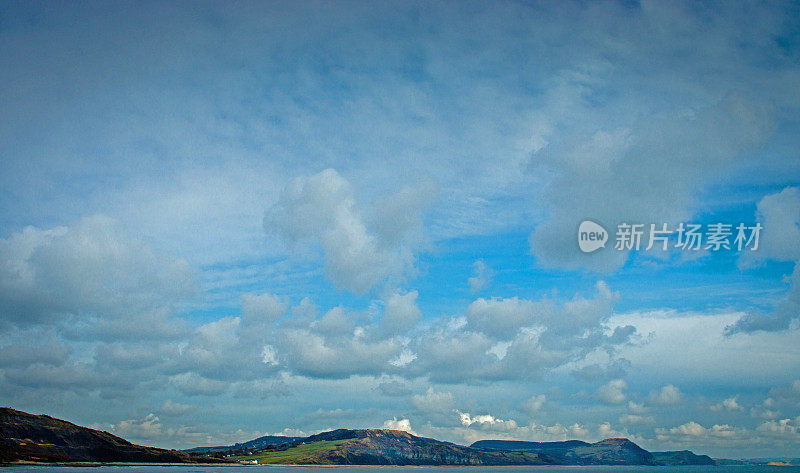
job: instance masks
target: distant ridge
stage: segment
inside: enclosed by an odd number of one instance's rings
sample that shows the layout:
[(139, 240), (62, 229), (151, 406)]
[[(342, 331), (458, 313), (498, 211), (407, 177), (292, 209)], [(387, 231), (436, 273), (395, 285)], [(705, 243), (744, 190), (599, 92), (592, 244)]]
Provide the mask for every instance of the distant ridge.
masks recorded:
[(549, 455), (563, 459), (565, 464), (590, 465), (657, 465), (656, 461), (651, 453), (643, 449), (630, 440), (622, 438), (610, 438), (594, 443), (590, 443), (574, 440), (559, 442), (529, 442), (519, 441), (485, 440), (476, 442), (471, 445), (472, 448), (490, 451), (523, 451)]
[(714, 461), (706, 456), (698, 456), (689, 451), (673, 452), (648, 452), (628, 439), (612, 438), (593, 443), (574, 440), (559, 442), (539, 442), (488, 440), (476, 442), (469, 447), (417, 436), (403, 431), (380, 429), (338, 429), (303, 438), (292, 443), (269, 447), (234, 458), (238, 460), (271, 464), (347, 465), (646, 465), (650, 466), (673, 465), (713, 465)]
[(565, 464), (584, 465), (644, 465), (663, 466), (686, 465), (715, 465), (716, 461), (705, 455), (697, 455), (690, 451), (650, 452), (643, 449), (630, 440), (622, 438), (611, 438), (592, 443), (575, 440), (556, 442), (538, 442), (495, 440), (483, 440), (473, 443), (470, 447), (490, 451), (517, 451), (538, 453), (561, 459)]
[(213, 453), (233, 451), (240, 451), (243, 453), (269, 446), (273, 446), (287, 444), (304, 438), (302, 437), (276, 436), (267, 435), (246, 442), (225, 446), (197, 447), (189, 449), (183, 450), (184, 452), (195, 453), (204, 453), (208, 454)]
[(333, 465), (472, 465), (476, 466), (529, 465), (714, 465), (715, 461), (704, 455), (696, 455), (690, 451), (664, 452), (648, 452), (628, 439), (613, 438), (591, 443), (575, 440), (560, 442), (536, 442), (497, 440), (481, 440), (468, 447), (415, 435), (404, 431), (381, 429), (338, 429), (304, 437), (266, 436), (231, 446), (198, 447), (185, 452), (137, 445), (107, 432), (91, 429), (45, 415), (35, 415), (8, 408), (0, 408), (0, 464), (39, 463), (101, 463), (108, 462), (131, 463), (195, 463), (234, 462), (274, 464)]
[(717, 461), (706, 455), (698, 455), (688, 450), (681, 451), (651, 452), (658, 465), (717, 465)]

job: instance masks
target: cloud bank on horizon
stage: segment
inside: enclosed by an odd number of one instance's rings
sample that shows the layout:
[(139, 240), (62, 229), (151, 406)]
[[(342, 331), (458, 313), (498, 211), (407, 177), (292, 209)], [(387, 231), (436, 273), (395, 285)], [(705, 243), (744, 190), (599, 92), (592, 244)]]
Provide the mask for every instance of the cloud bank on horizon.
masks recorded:
[[(505, 2), (489, 4), (454, 2), (260, 4), (152, 3), (144, 7), (90, 3), (69, 7), (5, 1), (0, 9), (0, 403), (101, 427), (137, 442), (173, 448), (235, 442), (270, 433), (293, 435), (340, 427), (388, 427), (461, 443), (487, 438), (550, 440), (628, 437), (650, 450), (685, 449), (718, 456), (781, 456), (800, 448), (800, 146), (800, 16), (791, 2), (725, 4), (657, 2)], [(613, 230), (621, 223), (763, 225), (757, 251), (614, 250)], [(587, 218), (612, 231), (610, 245), (589, 255), (579, 251), (575, 230)]]

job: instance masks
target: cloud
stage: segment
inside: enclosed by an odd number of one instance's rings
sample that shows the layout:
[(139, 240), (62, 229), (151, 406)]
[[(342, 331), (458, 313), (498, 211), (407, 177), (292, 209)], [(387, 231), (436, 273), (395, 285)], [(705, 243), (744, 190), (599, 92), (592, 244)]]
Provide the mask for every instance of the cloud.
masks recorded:
[(641, 404), (631, 401), (628, 402), (628, 407), (632, 413), (641, 415), (647, 413), (648, 411), (647, 407), (642, 404)]
[(505, 420), (486, 414), (472, 416), (468, 413), (458, 412), (462, 426), (469, 427), (474, 425), (482, 429), (497, 430), (515, 430), (517, 427), (517, 423), (513, 420)]
[(691, 216), (690, 208), (694, 201), (693, 195), (711, 173), (742, 161), (751, 150), (764, 143), (773, 128), (771, 107), (764, 101), (739, 95), (731, 95), (712, 106), (690, 111), (672, 111), (641, 118), (632, 126), (615, 129), (595, 128), (583, 134), (549, 144), (534, 154), (531, 160), (532, 168), (547, 167), (555, 174), (544, 193), (550, 212), (545, 222), (536, 227), (531, 236), (531, 250), (541, 266), (565, 268), (582, 268), (604, 272), (620, 269), (628, 254), (610, 248), (587, 255), (578, 250), (575, 239), (578, 224), (589, 217), (611, 232), (620, 223), (676, 223)]
[(162, 435), (162, 427), (159, 419), (155, 414), (151, 413), (141, 419), (137, 419), (123, 420), (116, 424), (111, 426), (111, 430), (119, 435), (133, 438), (154, 440)]
[(759, 238), (758, 250), (743, 252), (739, 260), (739, 267), (748, 268), (762, 263), (768, 260), (787, 261), (795, 261), (800, 260), (800, 251), (798, 243), (800, 239), (800, 187), (786, 187), (780, 192), (764, 196), (757, 204), (757, 221), (763, 225)]
[(168, 416), (181, 416), (191, 412), (195, 410), (195, 407), (191, 405), (179, 403), (168, 399), (162, 403), (158, 410), (161, 415)]
[[(485, 414), (473, 415), (466, 412), (456, 411), (459, 423), (443, 427), (435, 427), (431, 429), (432, 434), (438, 438), (450, 438), (463, 444), (468, 444), (488, 438), (511, 440), (522, 440), (542, 442), (557, 441), (563, 441), (569, 439), (589, 439), (592, 435), (591, 430), (585, 425), (576, 423), (566, 426), (559, 423), (549, 424), (540, 424), (533, 422), (529, 424), (521, 424), (513, 419), (503, 419), (491, 414)], [(597, 433), (602, 437), (615, 432), (606, 423), (597, 426)], [(626, 432), (616, 432), (622, 434)]]
[(228, 384), (221, 381), (205, 378), (193, 372), (187, 372), (170, 377), (170, 382), (183, 393), (190, 396), (200, 395), (209, 396), (213, 396), (221, 394), (228, 388)]
[(275, 366), (279, 364), (279, 361), (277, 356), (277, 352), (274, 346), (270, 345), (264, 345), (262, 351), (262, 363), (269, 366)]
[(290, 329), (281, 333), (280, 352), (294, 372), (300, 375), (327, 378), (344, 378), (358, 374), (379, 374), (389, 371), (392, 366), (390, 362), (401, 354), (401, 345), (392, 339), (376, 341), (363, 340), (356, 336), (342, 338), (336, 337), (328, 337), (300, 329)]
[(549, 316), (553, 309), (547, 300), (540, 304), (514, 297), (502, 299), (498, 298), (492, 299), (479, 298), (469, 305), (465, 313), (469, 326), (485, 334), (496, 338), (505, 339), (513, 338), (519, 328), (532, 325)]
[(795, 443), (800, 421), (796, 419), (785, 418), (777, 420), (767, 420), (760, 423), (752, 429), (728, 424), (715, 424), (708, 428), (695, 421), (691, 421), (676, 427), (655, 429), (655, 439), (668, 448), (685, 448), (695, 445), (704, 445), (709, 449), (731, 448), (739, 450), (749, 448), (754, 444), (761, 445), (780, 445), (784, 448), (790, 448)]
[(466, 323), (456, 323), (460, 318), (443, 318), (440, 324), (434, 325), (409, 345), (419, 357), (409, 365), (409, 372), (426, 376), (437, 382), (453, 382), (457, 380), (484, 380), (537, 379), (546, 371), (572, 361), (581, 360), (588, 354), (601, 347), (612, 352), (620, 345), (626, 343), (633, 333), (631, 329), (615, 330), (609, 336), (606, 324), (618, 295), (612, 292), (604, 282), (596, 284), (596, 294), (592, 299), (577, 296), (565, 301), (547, 299), (531, 300), (515, 297), (509, 298), (477, 299), (468, 306), (465, 312)]
[(792, 420), (787, 418), (785, 419), (764, 421), (756, 428), (760, 432), (775, 433), (788, 434), (797, 434), (800, 430), (800, 418)]
[[(220, 381), (244, 380), (251, 379), (264, 371), (263, 356), (263, 344), (243, 343), (241, 335), (242, 318), (229, 316), (201, 325), (182, 347), (173, 368), (188, 377), (179, 384), (189, 391), (216, 391)], [(248, 332), (252, 335), (267, 337), (266, 333)], [(191, 387), (197, 385), (197, 389)]]
[[(622, 346), (617, 349), (618, 355), (632, 361), (630, 372), (658, 372), (659, 376), (677, 386), (693, 386), (700, 378), (706, 383), (729, 383), (735, 381), (732, 395), (745, 389), (756, 379), (761, 379), (768, 387), (788, 382), (787, 373), (791, 373), (798, 354), (794, 332), (763, 332), (743, 337), (724, 337), (723, 332), (725, 327), (733, 323), (742, 316), (741, 312), (718, 310), (703, 312), (657, 311), (618, 313), (610, 322), (615, 325), (634, 325), (639, 333), (648, 334), (646, 343)], [(775, 356), (775, 350), (785, 354), (780, 357)], [(757, 363), (752, 360), (764, 360)]]
[(624, 414), (619, 418), (619, 422), (626, 425), (640, 425), (651, 424), (655, 423), (655, 418), (652, 416), (644, 416), (636, 414)]
[(546, 395), (540, 394), (531, 397), (523, 402), (521, 407), (530, 415), (532, 416), (539, 412), (547, 400)]
[[(205, 379), (224, 381), (249, 381), (284, 370), (295, 375), (333, 379), (362, 375), (394, 375), (438, 381), (472, 379), (478, 382), (486, 380), (536, 378), (547, 370), (581, 358), (598, 348), (611, 351), (628, 340), (635, 331), (633, 327), (609, 329), (606, 324), (617, 296), (603, 283), (598, 283), (593, 300), (577, 296), (569, 300), (477, 299), (466, 309), (466, 317), (446, 316), (435, 322), (425, 321), (417, 304), (418, 291), (391, 293), (383, 303), (384, 310), (351, 311), (336, 306), (319, 317), (307, 312), (310, 301), (305, 299), (293, 307), (286, 298), (268, 294), (241, 296), (242, 317), (229, 316), (201, 325), (180, 349), (178, 356), (170, 355), (167, 364), (172, 373), (193, 373)], [(137, 358), (142, 361), (147, 358), (142, 352)], [(288, 316), (300, 312), (307, 315)]]
[(410, 373), (422, 376), (427, 376), (434, 381), (441, 382), (456, 382), (467, 379), (487, 379), (500, 374), (500, 367), (496, 363), (497, 357), (489, 352), (493, 344), (492, 340), (482, 334), (460, 330), (449, 330), (427, 332), (413, 344), (418, 357), (409, 367)]
[(252, 294), (246, 294), (242, 295), (242, 311), (244, 320), (249, 322), (252, 321), (249, 325), (268, 324), (273, 322), (286, 312), (289, 304), (283, 299), (273, 294), (265, 293), (260, 295)]
[(572, 438), (585, 438), (589, 435), (589, 431), (583, 426), (577, 423), (575, 423), (566, 429), (569, 433)]
[(416, 303), (418, 295), (418, 291), (411, 291), (405, 294), (393, 293), (386, 302), (385, 309), (379, 323), (381, 333), (385, 336), (399, 336), (404, 334), (416, 325), (422, 314)]
[(674, 437), (686, 441), (691, 441), (691, 439), (699, 437), (707, 437), (723, 439), (732, 439), (740, 437), (744, 434), (744, 430), (725, 424), (716, 424), (709, 428), (707, 428), (694, 421), (692, 421), (679, 426), (667, 429), (661, 428), (656, 428), (657, 437), (664, 440)]
[(571, 371), (572, 375), (580, 380), (589, 381), (603, 380), (608, 379), (621, 378), (625, 376), (631, 364), (630, 360), (622, 359), (614, 359), (606, 364), (592, 363), (581, 367)]
[(738, 403), (738, 396), (734, 396), (725, 399), (720, 403), (711, 406), (710, 409), (716, 412), (723, 410), (734, 411), (743, 411), (745, 408)]
[(397, 357), (389, 362), (392, 365), (398, 367), (402, 367), (406, 366), (412, 362), (417, 359), (417, 355), (409, 350), (404, 348)]
[(627, 399), (624, 390), (627, 386), (627, 383), (621, 379), (613, 380), (600, 387), (595, 394), (595, 397), (606, 404), (613, 405), (624, 403)]
[(418, 242), (411, 239), (410, 233), (419, 227), (422, 212), (429, 206), (435, 196), (429, 183), (424, 183), (418, 188), (405, 187), (396, 194), (389, 196), (379, 204), (372, 222), (365, 218), (357, 206), (351, 184), (334, 169), (327, 169), (315, 175), (298, 177), (290, 182), (275, 205), (266, 214), (264, 224), (267, 232), (278, 234), (290, 247), (305, 242), (320, 243), (324, 253), (326, 274), (336, 287), (361, 294), (390, 279), (398, 280), (412, 272), (415, 260), (413, 251)]
[[(245, 294), (240, 297), (242, 312), (241, 317), (227, 316), (199, 326), (182, 347), (179, 354), (170, 365), (172, 372), (195, 373), (210, 380), (231, 382), (240, 381), (251, 381), (272, 376), (280, 369), (285, 368), (286, 348), (282, 339), (282, 332), (277, 329), (280, 323), (285, 321), (289, 314), (290, 304), (286, 298), (268, 293), (260, 294)], [(305, 306), (302, 302), (297, 307)]]
[(110, 323), (117, 321), (133, 329), (138, 325), (136, 318), (142, 314), (159, 315), (163, 309), (195, 294), (195, 272), (185, 260), (159, 254), (146, 244), (123, 233), (112, 219), (102, 216), (84, 218), (71, 227), (62, 227), (46, 230), (29, 227), (0, 241), (0, 310), (5, 320), (19, 326), (63, 321), (69, 316), (79, 317), (81, 321), (96, 319)]
[(683, 395), (677, 387), (671, 384), (663, 386), (659, 391), (652, 391), (648, 397), (648, 400), (652, 403), (663, 406), (669, 406), (679, 404), (683, 398)]
[[(417, 304), (418, 292), (393, 292), (382, 302), (362, 313), (335, 307), (319, 317), (312, 314), (298, 318), (288, 316), (311, 304), (306, 298), (293, 308), (287, 299), (269, 294), (241, 296), (242, 316), (222, 318), (199, 327), (168, 365), (173, 373), (195, 373), (204, 379), (224, 381), (248, 381), (275, 374), (280, 369), (296, 375), (337, 380), (359, 375), (398, 375), (408, 378), (425, 378), (431, 381), (525, 379), (535, 379), (546, 371), (568, 362), (578, 360), (599, 348), (611, 352), (628, 340), (636, 330), (632, 327), (610, 329), (606, 324), (617, 296), (602, 282), (596, 286), (597, 293), (593, 299), (576, 296), (569, 300), (477, 299), (466, 309), (466, 317), (446, 316), (435, 322), (425, 321)], [(384, 310), (373, 310), (383, 304)]]
[(293, 394), (293, 391), (285, 381), (283, 376), (275, 378), (257, 379), (249, 381), (237, 382), (234, 397), (241, 399), (262, 401), (268, 399), (274, 402), (275, 398), (285, 398)]
[(9, 368), (4, 370), (3, 375), (4, 381), (8, 381), (15, 385), (39, 389), (78, 392), (85, 394), (102, 384), (101, 375), (93, 370), (91, 365), (84, 363), (59, 366), (43, 363), (34, 363), (21, 368)]
[(412, 405), (422, 412), (433, 413), (448, 413), (453, 411), (455, 407), (455, 398), (451, 392), (436, 392), (432, 387), (427, 389), (424, 394), (416, 394), (411, 397), (411, 401)]
[(60, 341), (51, 335), (43, 340), (34, 343), (38, 334), (34, 333), (27, 333), (34, 340), (23, 342), (10, 343), (0, 346), (0, 369), (7, 368), (17, 368), (29, 366), (35, 364), (39, 364), (55, 366), (60, 366), (64, 365), (72, 352), (71, 348)]
[(176, 355), (178, 350), (169, 344), (153, 343), (124, 343), (117, 342), (101, 344), (96, 347), (94, 356), (96, 364), (100, 367), (127, 370), (134, 370), (151, 367), (155, 367), (161, 365), (164, 361)]
[(770, 312), (765, 312), (753, 310), (748, 312), (733, 324), (725, 328), (725, 334), (730, 336), (740, 332), (749, 333), (760, 331), (779, 331), (789, 329), (800, 317), (800, 248), (800, 187), (788, 187), (778, 193), (766, 196), (757, 204), (759, 222), (763, 222), (763, 228), (758, 250), (746, 252), (739, 260), (739, 265), (744, 268), (760, 264), (768, 260), (795, 261), (794, 271), (786, 279), (790, 287), (785, 295)]
[(378, 389), (383, 395), (392, 397), (396, 397), (408, 395), (410, 393), (405, 384), (401, 382), (396, 380), (389, 381), (383, 382), (378, 384)]
[[(438, 196), (437, 186), (430, 179), (420, 179), (415, 186), (404, 185), (397, 193), (387, 195), (377, 200), (368, 219), (371, 226), (384, 246), (395, 247), (402, 245), (405, 240), (421, 239), (423, 227), (423, 214), (436, 200)], [(422, 244), (418, 240), (416, 244)]]
[(598, 427), (598, 434), (601, 439), (610, 438), (629, 438), (630, 434), (626, 430), (620, 431), (616, 430), (611, 426), (610, 422), (602, 422)]
[(744, 408), (740, 405), (739, 405), (737, 400), (738, 396), (733, 396), (735, 397), (728, 398), (724, 400), (722, 404), (726, 409), (731, 410), (743, 410)]
[(476, 260), (472, 266), (472, 276), (468, 280), (471, 293), (476, 293), (486, 288), (491, 284), (494, 272), (483, 260)]
[[(183, 445), (192, 445), (212, 441), (212, 437), (204, 431), (192, 426), (183, 425), (172, 427), (163, 423), (158, 415), (150, 413), (142, 417), (122, 420), (116, 423), (91, 425), (96, 429), (107, 430), (117, 435), (135, 442), (148, 445), (165, 442), (176, 443)], [(231, 436), (236, 437), (243, 435), (254, 435), (250, 433), (245, 433), (240, 430)], [(227, 440), (231, 435), (222, 434), (218, 440)]]
[(521, 299), (516, 297), (508, 298), (478, 299), (471, 303), (465, 313), (470, 327), (487, 335), (504, 340), (514, 338), (521, 327), (543, 328), (542, 341), (548, 345), (561, 347), (572, 344), (587, 331), (598, 331), (610, 315), (613, 304), (618, 298), (618, 294), (612, 293), (604, 281), (596, 283), (596, 298), (588, 299), (577, 296), (561, 303), (547, 299), (536, 301)]
[(387, 420), (383, 423), (382, 428), (387, 429), (404, 431), (409, 433), (413, 435), (417, 435), (411, 427), (409, 419), (397, 419), (395, 416), (393, 419)]
[(337, 306), (326, 312), (322, 317), (311, 322), (309, 327), (311, 331), (319, 335), (327, 337), (337, 336), (341, 336), (345, 337), (353, 334), (356, 329), (356, 314), (350, 313), (342, 306)]

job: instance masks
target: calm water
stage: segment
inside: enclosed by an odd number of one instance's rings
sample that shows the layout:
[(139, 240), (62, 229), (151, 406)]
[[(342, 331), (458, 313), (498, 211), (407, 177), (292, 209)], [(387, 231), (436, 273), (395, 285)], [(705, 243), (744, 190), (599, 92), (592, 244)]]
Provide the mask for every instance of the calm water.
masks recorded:
[(800, 473), (800, 466), (689, 466), (667, 467), (625, 466), (586, 466), (582, 467), (544, 466), (480, 467), (323, 467), (269, 466), (252, 466), (229, 465), (225, 466), (113, 466), (91, 467), (52, 467), (46, 466), (0, 467), (0, 472), (41, 473), (414, 473), (523, 473), (527, 472), (546, 473), (697, 473), (721, 473), (725, 472), (740, 473)]

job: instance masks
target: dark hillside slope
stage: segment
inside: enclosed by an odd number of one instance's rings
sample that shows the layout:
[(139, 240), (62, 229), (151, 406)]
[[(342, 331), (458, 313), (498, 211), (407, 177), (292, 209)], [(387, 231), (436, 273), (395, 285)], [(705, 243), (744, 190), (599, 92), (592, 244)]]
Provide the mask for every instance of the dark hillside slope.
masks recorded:
[(494, 451), (514, 451), (535, 453), (552, 457), (566, 464), (581, 465), (656, 465), (653, 455), (627, 439), (617, 438), (610, 438), (594, 443), (589, 443), (575, 440), (560, 442), (536, 442), (489, 440), (484, 440), (473, 443), (471, 447), (489, 452)]
[(66, 421), (57, 419), (44, 415), (34, 415), (9, 408), (0, 408), (0, 463), (21, 462), (127, 462), (174, 463), (220, 462), (212, 458), (176, 451), (136, 445), (109, 433), (79, 426)]
[(246, 442), (225, 446), (194, 447), (183, 451), (191, 453), (213, 453), (233, 451), (251, 451), (266, 447), (288, 444), (304, 438), (302, 437), (272, 436), (267, 435)]
[(653, 454), (655, 460), (658, 465), (672, 466), (681, 465), (716, 465), (717, 463), (713, 459), (706, 455), (698, 455), (688, 450), (684, 450), (682, 451), (650, 452)]

